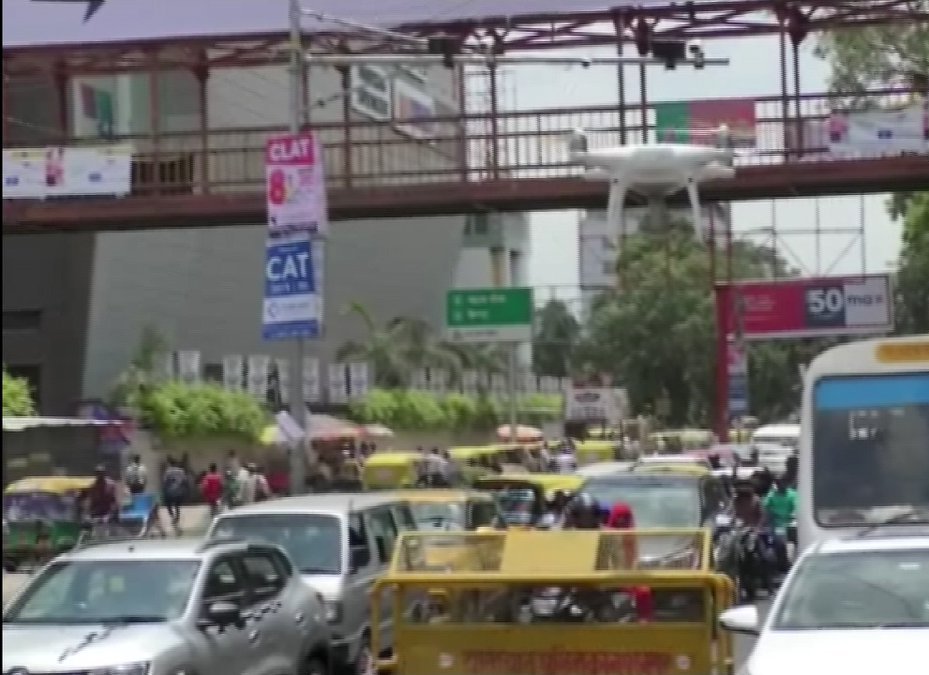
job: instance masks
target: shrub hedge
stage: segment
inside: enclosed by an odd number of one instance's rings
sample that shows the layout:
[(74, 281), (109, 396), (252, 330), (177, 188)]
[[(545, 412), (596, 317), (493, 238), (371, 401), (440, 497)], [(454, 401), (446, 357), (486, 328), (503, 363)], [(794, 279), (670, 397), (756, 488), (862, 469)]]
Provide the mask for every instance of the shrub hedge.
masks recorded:
[[(456, 393), (440, 395), (419, 391), (374, 389), (363, 399), (352, 404), (350, 408), (350, 415), (354, 421), (369, 424), (381, 424), (397, 430), (487, 430), (506, 423), (508, 415), (506, 401), (484, 396), (472, 396)], [(519, 419), (522, 424), (539, 425), (545, 422), (559, 420), (562, 414), (562, 396), (550, 394), (533, 394), (520, 397), (518, 401)]]
[(4, 368), (2, 374), (2, 416), (28, 416), (36, 414), (28, 380), (11, 376)]
[(143, 396), (140, 405), (143, 423), (166, 438), (201, 438), (215, 436), (239, 437), (251, 441), (257, 440), (268, 421), (267, 413), (256, 399), (247, 393), (229, 391), (215, 384), (188, 384), (176, 381), (171, 381), (160, 385)]

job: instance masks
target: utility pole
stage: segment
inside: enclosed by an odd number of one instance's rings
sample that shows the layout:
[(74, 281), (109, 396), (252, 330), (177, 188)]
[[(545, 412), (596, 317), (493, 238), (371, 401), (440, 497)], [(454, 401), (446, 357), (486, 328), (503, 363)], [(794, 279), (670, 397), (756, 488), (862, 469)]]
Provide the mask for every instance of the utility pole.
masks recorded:
[[(290, 379), (290, 398), (292, 414), (303, 433), (297, 446), (289, 452), (289, 470), (291, 494), (300, 494), (306, 491), (307, 453), (309, 448), (310, 414), (304, 397), (303, 384), (303, 366), (306, 354), (306, 338), (297, 338), (295, 348), (295, 357)], [(290, 101), (289, 130), (291, 134), (299, 134), (306, 119), (306, 112), (303, 105), (303, 89), (306, 85), (306, 59), (304, 54), (301, 23), (302, 11), (298, 0), (289, 0), (290, 47), (289, 86)]]

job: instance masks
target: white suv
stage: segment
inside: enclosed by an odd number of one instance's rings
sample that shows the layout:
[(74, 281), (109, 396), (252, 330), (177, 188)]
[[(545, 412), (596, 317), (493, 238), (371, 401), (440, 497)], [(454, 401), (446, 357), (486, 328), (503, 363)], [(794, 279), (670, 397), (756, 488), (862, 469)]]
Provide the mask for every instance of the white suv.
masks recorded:
[(734, 632), (759, 636), (749, 660), (739, 675), (798, 675), (830, 673), (845, 675), (874, 675), (879, 672), (897, 675), (926, 675), (926, 657), (929, 646), (929, 534), (889, 534), (890, 528), (883, 528), (883, 534), (864, 534), (854, 538), (821, 542), (809, 548), (795, 565), (774, 601), (768, 617), (761, 623), (756, 605), (749, 605), (733, 608), (723, 613), (720, 620), (723, 627)]
[(325, 675), (330, 666), (330, 636), (320, 596), (300, 580), (286, 554), (274, 545), (235, 540), (138, 540), (93, 544), (59, 556), (34, 577), (4, 610), (2, 633), (2, 673), (23, 673), (119, 675), (232, 675)]

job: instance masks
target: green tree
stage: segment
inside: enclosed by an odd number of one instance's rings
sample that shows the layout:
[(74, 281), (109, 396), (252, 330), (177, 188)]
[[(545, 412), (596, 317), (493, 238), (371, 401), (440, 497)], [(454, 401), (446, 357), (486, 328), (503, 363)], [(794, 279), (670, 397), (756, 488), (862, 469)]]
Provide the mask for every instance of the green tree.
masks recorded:
[(110, 404), (119, 407), (124, 407), (137, 412), (141, 410), (143, 400), (159, 383), (159, 378), (163, 377), (163, 373), (158, 372), (160, 364), (168, 353), (168, 344), (164, 336), (154, 326), (144, 326), (135, 353), (126, 368), (120, 375), (110, 393)]
[(896, 275), (896, 328), (899, 333), (906, 334), (929, 332), (929, 192), (913, 195), (906, 209), (903, 231), (903, 243)]
[[(693, 230), (684, 220), (668, 222), (663, 233), (655, 222), (649, 226), (653, 233), (628, 238), (618, 268), (624, 291), (608, 295), (589, 320), (586, 337), (578, 350), (578, 360), (583, 368), (610, 374), (627, 387), (635, 412), (653, 412), (659, 407), (667, 409), (667, 422), (674, 425), (708, 423), (712, 398), (715, 345), (715, 317), (707, 246), (695, 238)], [(751, 345), (753, 411), (762, 417), (777, 416), (794, 405), (797, 370), (787, 344)], [(738, 279), (766, 277), (791, 272), (784, 263), (769, 251), (741, 241), (733, 250), (733, 278)]]
[[(929, 91), (929, 23), (912, 21), (895, 23), (891, 25), (846, 29), (825, 34), (820, 38), (819, 54), (828, 60), (832, 69), (831, 86), (836, 91), (859, 92), (906, 82), (918, 90)], [(896, 315), (898, 332), (908, 333), (929, 331), (929, 302), (926, 294), (929, 287), (926, 234), (927, 211), (929, 200), (925, 193), (899, 193), (890, 198), (889, 209), (892, 217), (904, 219), (905, 225), (896, 281)], [(929, 0), (911, 0), (905, 4), (914, 11), (929, 12)]]
[[(848, 28), (828, 32), (821, 36), (818, 45), (818, 54), (829, 61), (832, 71), (830, 85), (834, 91), (857, 93), (902, 82), (925, 86), (925, 79), (929, 74), (929, 23), (912, 21), (875, 26)], [(906, 4), (914, 11), (929, 12), (929, 0), (911, 0)]]
[(569, 375), (574, 350), (580, 335), (580, 324), (563, 301), (552, 299), (537, 313), (536, 322), (538, 327), (533, 344), (533, 370), (538, 375), (558, 377), (565, 377)]
[(4, 367), (2, 374), (2, 416), (27, 416), (36, 414), (28, 379), (11, 376)]

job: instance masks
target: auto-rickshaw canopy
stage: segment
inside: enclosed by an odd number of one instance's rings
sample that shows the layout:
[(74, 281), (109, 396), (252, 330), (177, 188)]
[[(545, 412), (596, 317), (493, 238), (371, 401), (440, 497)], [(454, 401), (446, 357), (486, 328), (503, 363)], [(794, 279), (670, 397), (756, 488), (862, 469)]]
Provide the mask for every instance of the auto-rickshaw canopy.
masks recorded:
[(22, 478), (7, 485), (3, 492), (7, 494), (33, 492), (41, 492), (57, 494), (65, 494), (89, 488), (94, 481), (95, 477), (83, 476), (39, 476)]
[[(683, 530), (637, 530), (509, 531), (486, 533), (404, 533), (397, 543), (390, 571), (377, 582), (372, 598), (373, 645), (376, 654), (383, 643), (379, 628), (385, 601), (393, 607), (394, 658), (377, 662), (378, 670), (389, 670), (396, 675), (544, 675), (669, 675), (673, 673), (731, 672), (732, 638), (717, 629), (717, 612), (730, 606), (734, 596), (730, 580), (710, 569), (711, 536), (703, 529)], [(434, 546), (450, 552), (441, 570), (429, 564)], [(669, 550), (659, 564), (644, 561), (642, 550)]]
[(416, 486), (421, 477), (424, 460), (423, 455), (417, 452), (398, 452), (390, 451), (376, 453), (367, 458), (362, 469), (362, 479), (365, 489), (372, 490), (409, 488)]

